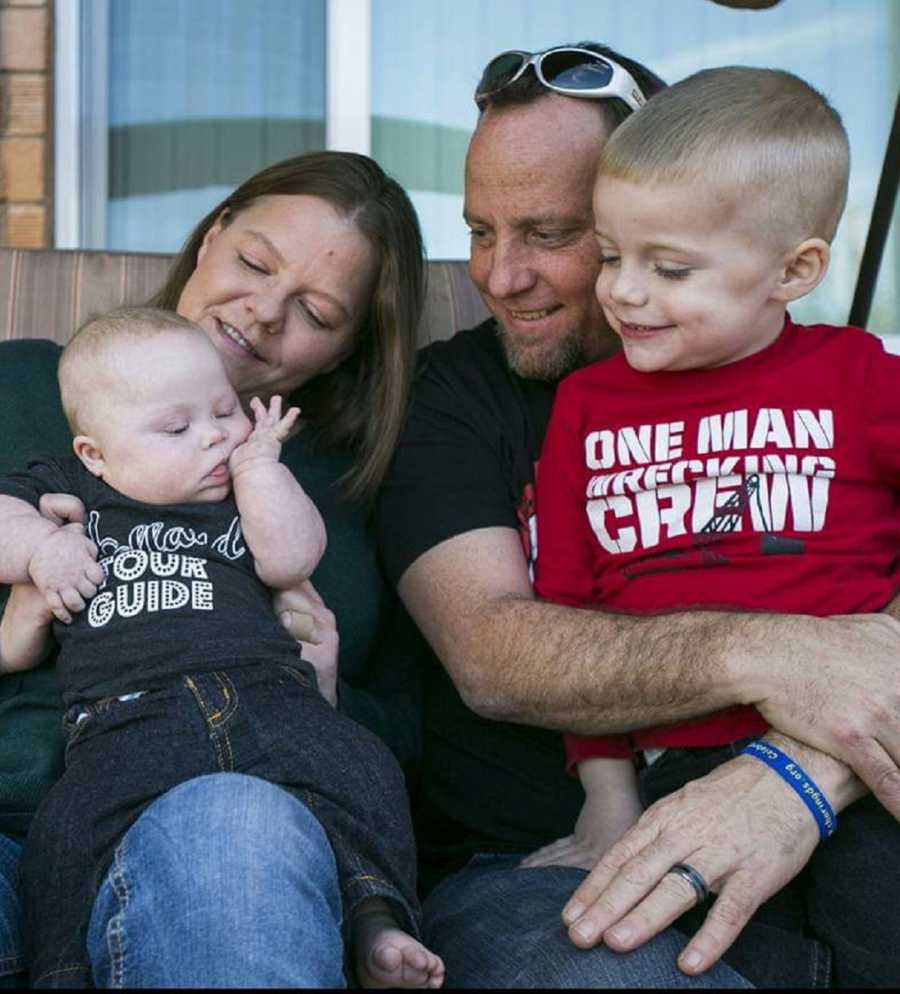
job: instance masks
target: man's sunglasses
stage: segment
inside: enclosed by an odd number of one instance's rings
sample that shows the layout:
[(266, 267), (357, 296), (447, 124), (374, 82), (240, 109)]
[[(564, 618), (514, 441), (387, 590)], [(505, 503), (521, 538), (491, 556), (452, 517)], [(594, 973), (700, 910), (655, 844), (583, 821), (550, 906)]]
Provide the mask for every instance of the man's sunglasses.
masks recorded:
[(630, 73), (612, 60), (587, 49), (570, 47), (556, 47), (534, 54), (518, 50), (511, 50), (499, 54), (488, 63), (477, 86), (474, 97), (480, 111), (484, 108), (488, 98), (520, 78), (529, 66), (533, 66), (536, 77), (545, 88), (570, 96), (596, 99), (617, 98), (623, 101), (633, 110), (638, 110), (646, 101), (646, 97)]

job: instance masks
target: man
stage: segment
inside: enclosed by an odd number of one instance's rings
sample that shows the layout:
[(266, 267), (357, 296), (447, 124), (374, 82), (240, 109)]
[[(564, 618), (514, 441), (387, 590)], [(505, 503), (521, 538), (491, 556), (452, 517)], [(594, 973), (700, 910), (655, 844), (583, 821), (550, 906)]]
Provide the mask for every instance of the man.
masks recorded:
[[(443, 877), (425, 906), (429, 940), (446, 961), (449, 985), (637, 986), (707, 980), (718, 985), (739, 983), (734, 973), (704, 973), (728, 947), (755, 910), (799, 871), (817, 844), (816, 826), (796, 794), (760, 763), (745, 755), (653, 808), (591, 874), (592, 901), (583, 920), (570, 913), (572, 941), (594, 950), (587, 956), (569, 942), (557, 916), (585, 874), (575, 867), (516, 868), (527, 853), (570, 831), (582, 799), (575, 781), (566, 777), (559, 730), (600, 735), (689, 718), (738, 703), (755, 703), (777, 730), (768, 736), (803, 766), (838, 810), (864, 793), (851, 765), (895, 814), (900, 813), (900, 683), (895, 662), (900, 626), (886, 616), (838, 621), (702, 613), (635, 619), (534, 601), (530, 580), (534, 470), (556, 385), (562, 376), (615, 347), (594, 296), (597, 262), (590, 203), (596, 154), (617, 122), (639, 103), (617, 65), (649, 96), (662, 84), (646, 69), (599, 46), (589, 46), (612, 62), (605, 70), (592, 57), (554, 49), (529, 61), (507, 53), (490, 62), (480, 87), (481, 116), (466, 159), (465, 217), (472, 231), (470, 272), (494, 318), (426, 352), (406, 430), (378, 511), (385, 566), (437, 658), (427, 677), (425, 752), (418, 825), (425, 886)], [(777, 908), (789, 925), (753, 947), (752, 926), (732, 951), (732, 962), (748, 975), (768, 955), (779, 983), (814, 984), (824, 950), (798, 934), (797, 907)], [(686, 863), (719, 896), (703, 926), (677, 958), (681, 973), (671, 963), (685, 940), (666, 926), (696, 902), (699, 891), (671, 867)], [(581, 866), (590, 868), (597, 854), (586, 853)]]

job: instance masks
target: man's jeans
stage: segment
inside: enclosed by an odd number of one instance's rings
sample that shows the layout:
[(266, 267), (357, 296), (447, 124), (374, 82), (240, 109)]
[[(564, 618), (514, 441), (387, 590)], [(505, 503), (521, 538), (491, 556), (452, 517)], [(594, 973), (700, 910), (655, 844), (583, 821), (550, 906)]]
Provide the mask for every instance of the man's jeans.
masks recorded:
[(585, 875), (585, 871), (562, 867), (518, 869), (517, 864), (525, 855), (495, 855), (477, 854), (464, 868), (437, 885), (423, 905), (425, 943), (445, 959), (447, 987), (476, 988), (749, 988), (750, 984), (722, 962), (700, 977), (692, 978), (680, 972), (674, 962), (688, 940), (670, 928), (640, 948), (624, 955), (600, 946), (586, 952), (571, 944), (560, 918), (563, 905)]
[(215, 774), (186, 782), (152, 804), (124, 836), (96, 899), (88, 933), (88, 950), (97, 987), (344, 987), (340, 894), (333, 852), (318, 821), (302, 803), (282, 789), (257, 778), (233, 774)]
[(20, 909), (16, 891), (16, 875), (21, 846), (14, 840), (0, 833), (0, 986), (13, 988), (25, 986), (26, 982), (20, 924)]
[[(388, 901), (400, 927), (418, 934), (418, 907), (415, 889), (415, 851), (402, 772), (386, 746), (376, 737), (329, 706), (306, 673), (295, 667), (259, 664), (220, 672), (189, 674), (158, 690), (95, 702), (67, 714), (67, 769), (35, 815), (20, 862), (20, 886), (26, 947), (34, 987), (81, 986), (91, 978), (84, 946), (91, 909), (104, 874), (116, 859), (115, 848), (147, 806), (178, 784), (218, 771), (256, 776), (287, 789), (316, 816), (328, 838), (339, 874), (342, 905), (348, 917), (364, 898), (378, 896)], [(201, 834), (210, 848), (220, 844), (200, 821)], [(255, 858), (270, 859), (254, 844)]]

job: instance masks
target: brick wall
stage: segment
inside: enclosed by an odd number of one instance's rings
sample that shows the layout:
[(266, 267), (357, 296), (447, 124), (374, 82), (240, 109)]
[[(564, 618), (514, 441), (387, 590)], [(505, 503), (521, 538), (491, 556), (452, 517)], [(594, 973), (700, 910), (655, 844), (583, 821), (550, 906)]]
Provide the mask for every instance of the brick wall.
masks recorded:
[(52, 0), (0, 0), (0, 245), (18, 247), (45, 247), (51, 245), (52, 199), (51, 174), (51, 44)]

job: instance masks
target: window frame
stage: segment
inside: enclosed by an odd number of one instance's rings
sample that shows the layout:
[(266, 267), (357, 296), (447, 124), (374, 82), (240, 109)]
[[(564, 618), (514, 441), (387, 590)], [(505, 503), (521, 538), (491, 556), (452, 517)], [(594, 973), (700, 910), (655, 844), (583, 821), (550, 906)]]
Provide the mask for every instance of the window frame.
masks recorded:
[[(59, 248), (105, 249), (107, 236), (109, 97), (109, 0), (61, 0), (54, 4), (54, 247)], [(326, 0), (326, 101), (325, 120), (326, 148), (371, 154), (371, 0)]]

